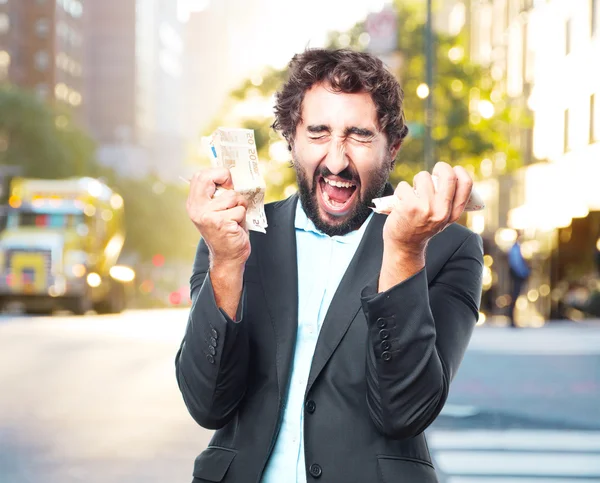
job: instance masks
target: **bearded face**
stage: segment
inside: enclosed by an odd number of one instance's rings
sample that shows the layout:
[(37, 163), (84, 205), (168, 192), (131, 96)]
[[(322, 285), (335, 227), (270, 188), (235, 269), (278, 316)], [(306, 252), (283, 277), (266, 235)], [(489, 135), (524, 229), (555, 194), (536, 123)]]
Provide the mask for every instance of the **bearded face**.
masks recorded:
[(306, 92), (302, 107), (302, 120), (297, 127), (292, 151), (302, 205), (307, 215), (319, 230), (330, 236), (343, 235), (359, 228), (370, 214), (371, 199), (381, 196), (390, 173), (397, 150), (389, 148), (386, 136), (379, 130), (376, 107), (369, 93), (347, 93), (335, 92), (323, 84), (317, 84)]

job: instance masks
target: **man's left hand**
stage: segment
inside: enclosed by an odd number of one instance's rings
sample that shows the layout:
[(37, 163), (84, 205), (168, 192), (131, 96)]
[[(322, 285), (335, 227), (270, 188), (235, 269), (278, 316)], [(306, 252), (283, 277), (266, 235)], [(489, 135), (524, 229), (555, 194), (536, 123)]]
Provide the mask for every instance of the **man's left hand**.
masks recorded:
[[(394, 193), (401, 201), (395, 204), (385, 223), (383, 231), (384, 248), (381, 272), (379, 278), (379, 291), (383, 292), (414, 275), (425, 266), (425, 252), (428, 241), (435, 235), (459, 219), (470, 196), (473, 184), (472, 179), (466, 170), (459, 166), (453, 168), (445, 162), (437, 162), (431, 175), (423, 170), (414, 177), (414, 188), (406, 182), (401, 182)], [(432, 175), (437, 176), (437, 190), (434, 186)]]
[[(437, 162), (431, 175), (423, 170), (414, 177), (412, 188), (407, 182), (401, 182), (395, 190), (395, 194), (400, 200), (389, 215), (384, 227), (383, 236), (386, 250), (400, 251), (409, 254), (418, 254), (424, 251), (429, 239), (459, 219), (470, 196), (473, 184), (473, 180), (465, 169), (459, 166), (452, 168), (449, 164), (442, 162)], [(437, 177), (437, 191), (434, 187), (432, 174)]]

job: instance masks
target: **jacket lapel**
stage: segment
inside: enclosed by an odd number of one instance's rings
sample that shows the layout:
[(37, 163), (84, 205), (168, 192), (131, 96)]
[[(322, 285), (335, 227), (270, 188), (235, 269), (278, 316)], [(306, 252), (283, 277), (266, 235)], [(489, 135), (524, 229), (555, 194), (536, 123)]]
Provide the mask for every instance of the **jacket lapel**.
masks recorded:
[(361, 292), (368, 283), (378, 276), (381, 266), (383, 245), (382, 230), (387, 216), (374, 214), (366, 230), (362, 240), (335, 293), (321, 328), (310, 371), (306, 392), (310, 391), (312, 385), (337, 347), (361, 307)]
[(280, 400), (284, 399), (287, 388), (290, 371), (296, 340), (298, 320), (298, 279), (296, 241), (294, 225), (296, 205), (298, 200), (298, 196), (293, 196), (275, 205), (270, 205), (273, 209), (267, 213), (269, 225), (267, 229), (268, 234), (256, 248), (259, 259), (260, 272), (266, 300), (276, 338), (276, 366)]

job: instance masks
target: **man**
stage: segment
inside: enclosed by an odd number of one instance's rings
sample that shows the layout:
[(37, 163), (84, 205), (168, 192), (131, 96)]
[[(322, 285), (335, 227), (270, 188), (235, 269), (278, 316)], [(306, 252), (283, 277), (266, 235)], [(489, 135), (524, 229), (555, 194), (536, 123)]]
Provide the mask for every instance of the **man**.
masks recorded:
[(423, 433), (441, 411), (477, 319), (481, 291), (482, 251), (480, 238), (456, 223), (469, 197), (473, 183), (465, 170), (438, 163), (433, 171), (439, 178), (436, 192), (429, 172), (418, 173), (413, 187), (403, 181), (394, 192), (401, 201), (389, 216), (373, 214), (369, 208), (372, 198), (394, 193), (387, 180), (406, 132), (400, 85), (375, 56), (345, 50), (310, 50), (291, 59), (289, 79), (277, 96), (275, 126), (289, 143), (300, 194), (265, 207), (269, 225), (266, 235), (244, 230), (245, 200), (233, 191), (213, 198), (216, 187), (232, 188), (228, 170), (212, 169), (198, 173), (192, 181), (186, 210), (202, 235), (191, 280), (193, 304), (186, 333), (176, 360), (178, 383), (191, 416), (204, 428), (217, 429), (208, 448), (195, 460), (193, 483), (214, 482), (302, 483), (319, 480), (327, 483), (437, 482)]
[(516, 240), (509, 250), (508, 255), (508, 261), (511, 284), (511, 299), (509, 307), (509, 314), (511, 327), (516, 328), (518, 327), (516, 320), (516, 303), (530, 275), (530, 268), (522, 254), (520, 241), (522, 238), (522, 233), (518, 230)]

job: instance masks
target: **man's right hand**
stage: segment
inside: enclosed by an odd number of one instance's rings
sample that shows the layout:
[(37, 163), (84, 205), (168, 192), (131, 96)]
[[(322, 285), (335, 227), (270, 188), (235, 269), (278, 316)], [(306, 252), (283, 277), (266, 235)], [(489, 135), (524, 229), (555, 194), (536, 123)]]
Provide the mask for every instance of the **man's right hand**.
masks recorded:
[[(249, 236), (245, 226), (246, 211), (248, 202), (243, 196), (234, 191), (230, 171), (225, 168), (213, 168), (200, 171), (193, 176), (190, 183), (190, 190), (186, 205), (188, 215), (200, 233), (209, 248), (211, 269), (215, 269), (221, 272), (238, 273), (242, 271), (251, 251)], [(214, 197), (217, 187), (225, 189)]]

